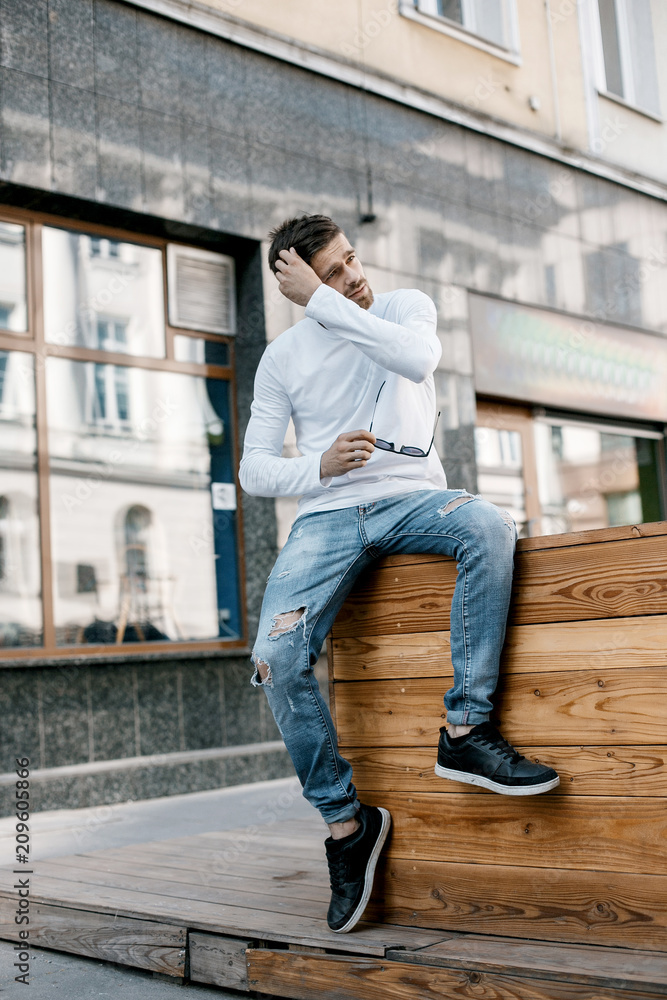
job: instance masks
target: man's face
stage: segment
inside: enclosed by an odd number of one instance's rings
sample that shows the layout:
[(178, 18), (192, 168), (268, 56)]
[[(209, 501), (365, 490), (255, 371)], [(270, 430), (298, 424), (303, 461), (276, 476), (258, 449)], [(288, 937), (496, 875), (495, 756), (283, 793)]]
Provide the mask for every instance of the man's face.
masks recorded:
[(374, 297), (366, 279), (362, 266), (344, 233), (340, 233), (332, 239), (330, 243), (315, 254), (311, 260), (310, 265), (323, 283), (333, 288), (366, 310), (372, 305)]

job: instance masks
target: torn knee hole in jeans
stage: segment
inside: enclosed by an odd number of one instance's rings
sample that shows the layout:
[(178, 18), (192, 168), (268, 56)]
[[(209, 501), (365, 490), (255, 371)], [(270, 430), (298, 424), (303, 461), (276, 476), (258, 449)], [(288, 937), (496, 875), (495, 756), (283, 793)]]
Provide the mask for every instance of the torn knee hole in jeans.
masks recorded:
[(472, 495), (467, 493), (456, 497), (451, 500), (444, 506), (438, 510), (439, 517), (444, 517), (460, 506), (465, 504), (476, 498)]
[(253, 652), (251, 660), (255, 667), (255, 672), (251, 680), (252, 685), (257, 687), (263, 684), (268, 686), (272, 686), (271, 666)]
[(289, 612), (283, 612), (275, 615), (272, 620), (272, 628), (268, 635), (269, 639), (276, 639), (281, 636), (295, 631), (299, 624), (302, 624), (305, 630), (306, 606)]

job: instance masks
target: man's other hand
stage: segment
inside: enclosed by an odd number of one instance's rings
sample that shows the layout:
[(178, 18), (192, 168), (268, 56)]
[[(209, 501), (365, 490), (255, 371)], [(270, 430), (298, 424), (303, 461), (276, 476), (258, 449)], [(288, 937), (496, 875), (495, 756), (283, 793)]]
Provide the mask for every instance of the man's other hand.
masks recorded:
[(343, 475), (357, 468), (365, 466), (374, 451), (376, 436), (367, 430), (358, 430), (341, 434), (321, 457), (320, 478), (334, 477)]
[(316, 273), (299, 255), (293, 247), (292, 249), (280, 251), (279, 258), (276, 262), (276, 275), (282, 294), (295, 303), (302, 306), (307, 305), (312, 295), (322, 282)]

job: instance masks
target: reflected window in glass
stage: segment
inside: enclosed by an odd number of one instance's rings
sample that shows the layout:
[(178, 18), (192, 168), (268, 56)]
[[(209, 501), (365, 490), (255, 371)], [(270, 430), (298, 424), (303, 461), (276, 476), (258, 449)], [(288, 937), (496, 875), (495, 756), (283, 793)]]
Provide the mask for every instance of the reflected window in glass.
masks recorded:
[(23, 226), (0, 221), (0, 330), (19, 333), (27, 332), (26, 264), (25, 243), (25, 230)]
[[(236, 506), (229, 382), (188, 375), (49, 357), (46, 365), (51, 483), (54, 608), (57, 645), (75, 644), (236, 639), (242, 634), (237, 573)], [(88, 398), (93, 386), (100, 420), (91, 424)], [(96, 586), (82, 589), (82, 566), (87, 566)]]
[(136, 356), (165, 357), (163, 260), (162, 251), (157, 248), (98, 237), (58, 228), (43, 227), (44, 312), (45, 336), (48, 343), (112, 351)]
[(542, 533), (547, 534), (594, 529), (656, 520), (660, 519), (660, 497), (658, 443), (660, 436), (657, 432), (609, 431), (604, 428), (546, 418), (535, 421), (535, 433), (539, 494), (542, 510)]
[(0, 648), (30, 647), (40, 645), (42, 640), (41, 576), (39, 541), (35, 414), (34, 367), (32, 356), (20, 352), (0, 351)]

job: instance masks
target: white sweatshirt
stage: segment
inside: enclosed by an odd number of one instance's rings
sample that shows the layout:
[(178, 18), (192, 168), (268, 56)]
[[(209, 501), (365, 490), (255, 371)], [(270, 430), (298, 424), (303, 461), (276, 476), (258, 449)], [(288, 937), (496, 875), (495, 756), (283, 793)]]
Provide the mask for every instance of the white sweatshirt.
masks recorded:
[[(428, 449), (433, 433), (436, 409), (433, 373), (441, 355), (441, 345), (436, 333), (436, 312), (434, 304), (422, 291), (405, 289), (377, 295), (368, 311), (324, 284), (317, 288), (306, 308), (306, 318), (287, 330), (267, 347), (257, 369), (252, 406), (240, 469), (240, 482), (247, 494), (263, 496), (300, 496), (298, 515), (359, 505), (405, 492), (446, 489), (446, 477), (434, 446), (428, 457), (415, 458), (376, 449), (365, 466), (338, 477), (320, 479), (320, 458), (341, 433), (370, 427), (376, 396), (384, 381), (373, 422), (373, 433), (400, 448), (403, 444)], [(302, 457), (281, 458), (285, 434), (290, 417), (294, 420), (297, 445)]]

